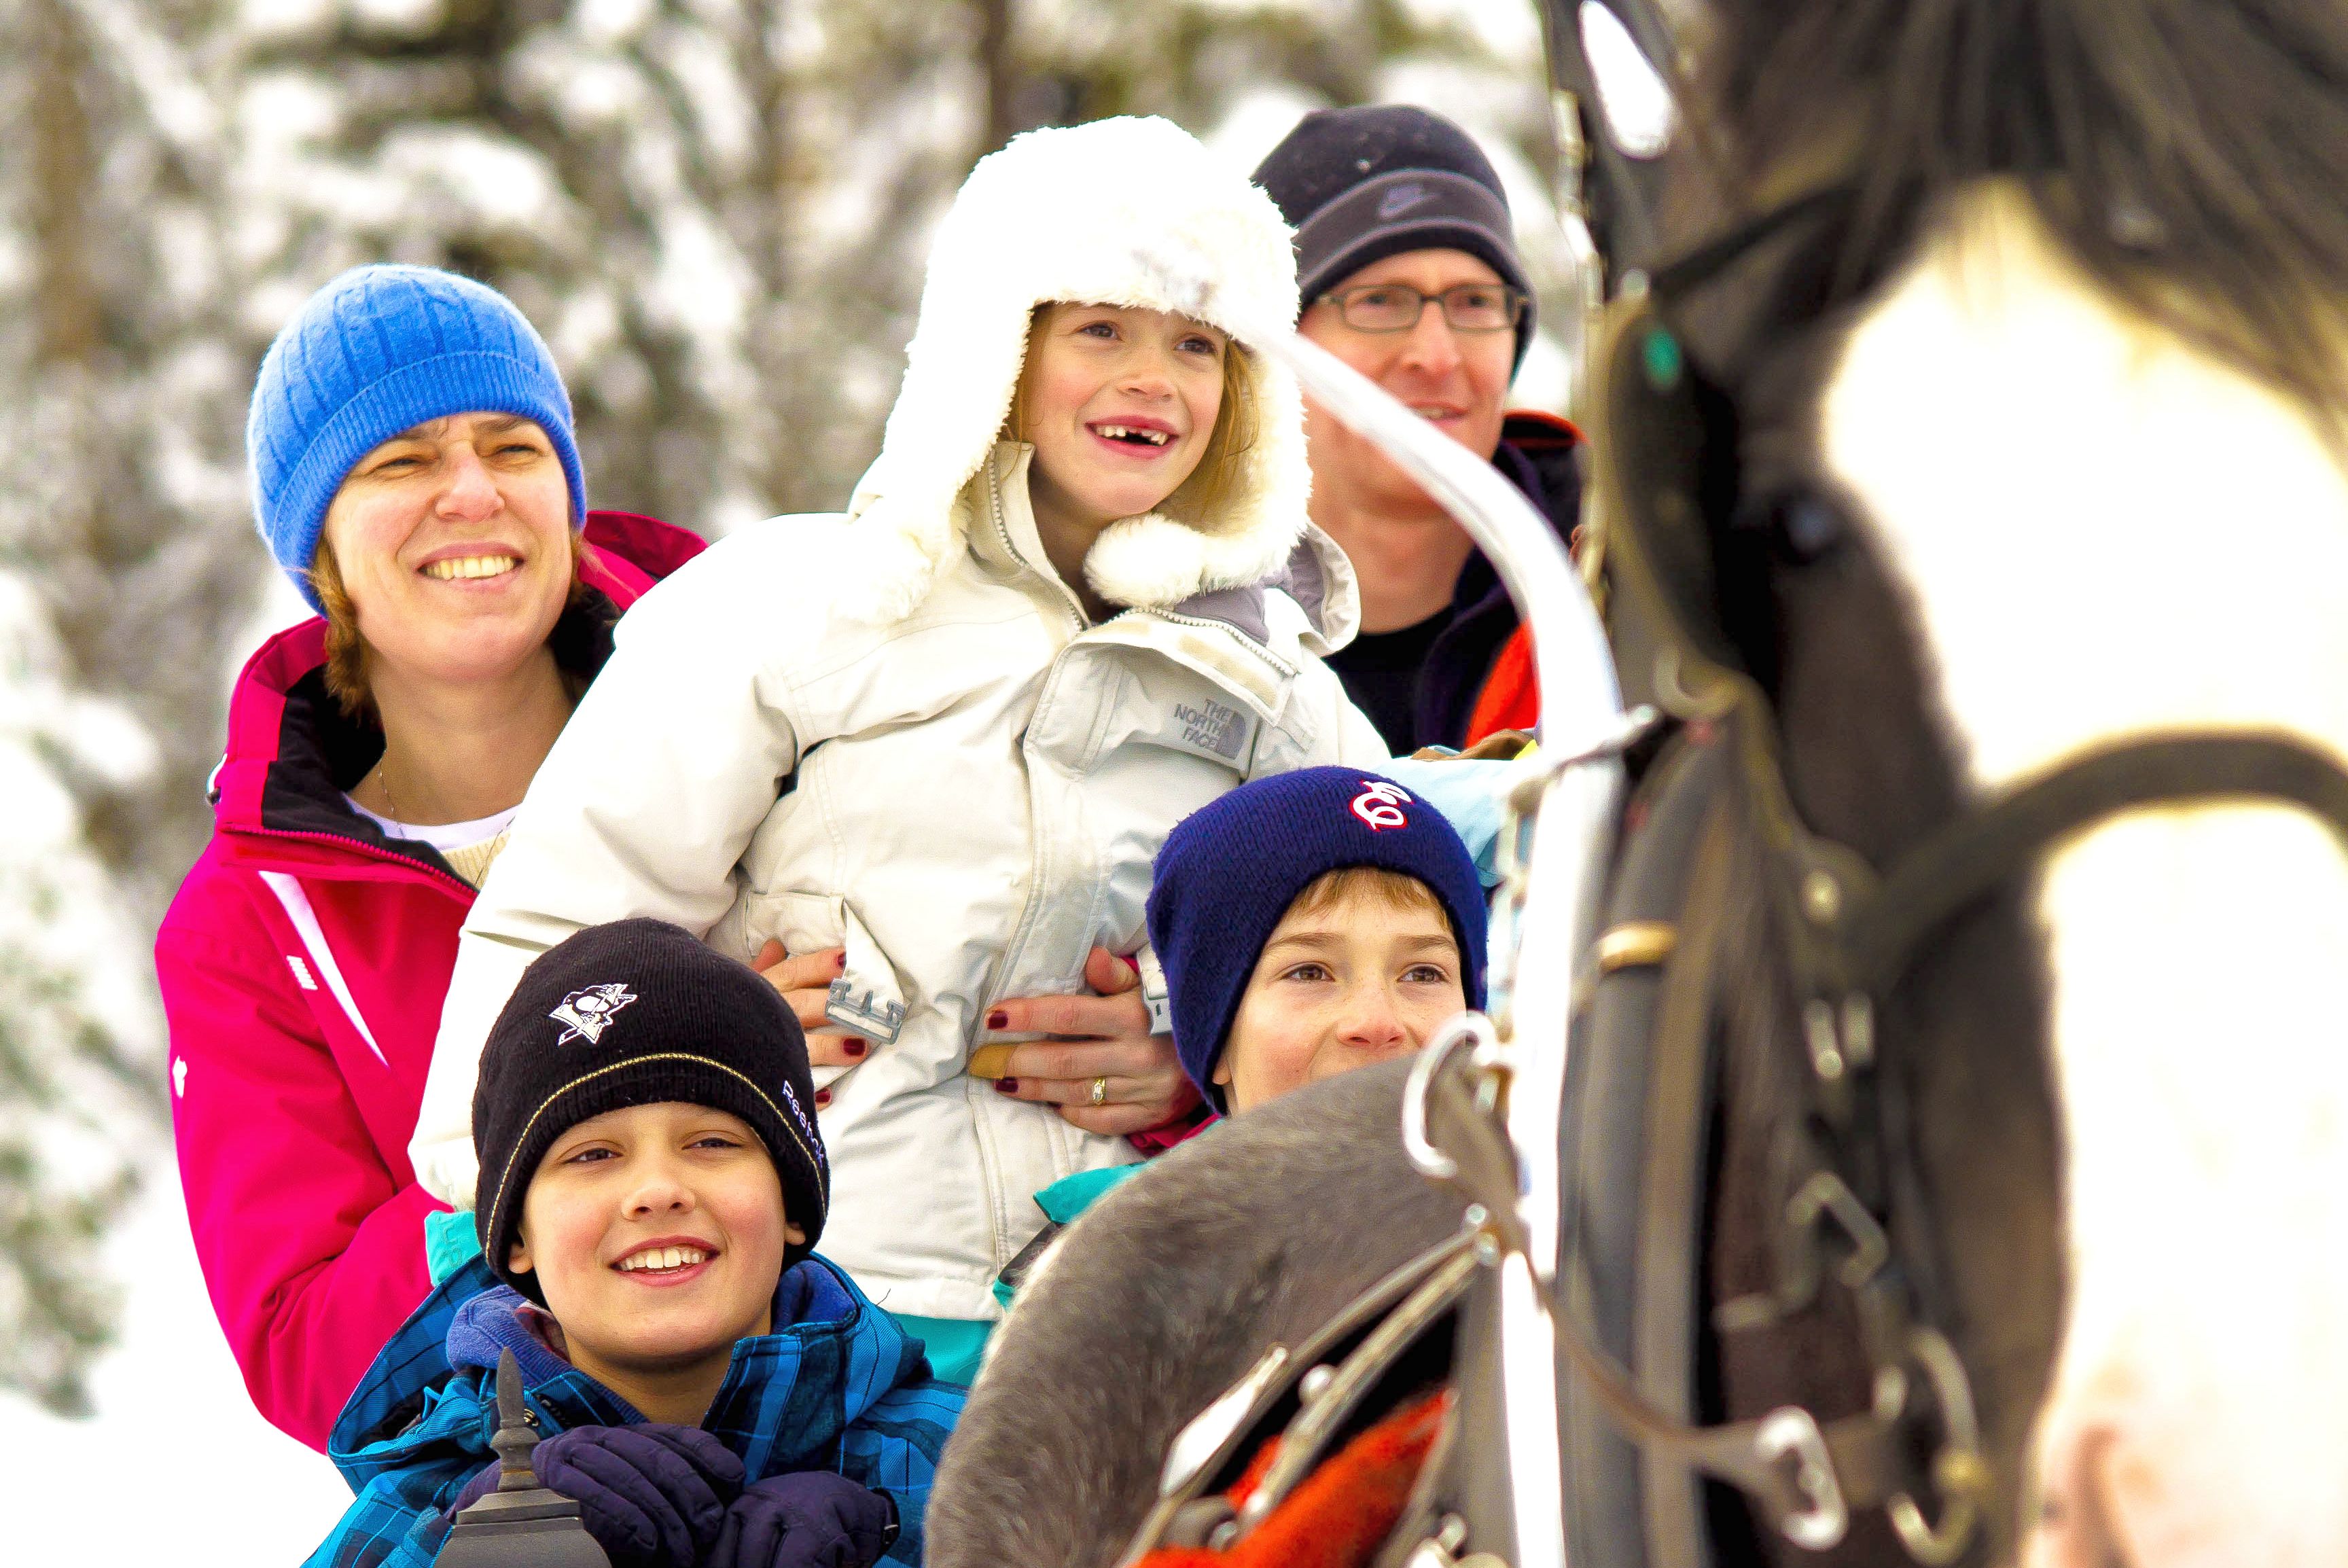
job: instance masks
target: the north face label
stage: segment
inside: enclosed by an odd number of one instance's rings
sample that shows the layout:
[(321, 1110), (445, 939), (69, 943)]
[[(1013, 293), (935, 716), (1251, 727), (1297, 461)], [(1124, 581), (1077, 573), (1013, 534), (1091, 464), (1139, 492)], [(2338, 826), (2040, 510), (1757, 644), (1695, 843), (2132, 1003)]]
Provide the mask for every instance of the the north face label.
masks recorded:
[(555, 1044), (560, 1045), (582, 1037), (592, 1044), (598, 1043), (602, 1033), (610, 1026), (616, 1013), (639, 998), (622, 983), (593, 985), (571, 992), (547, 1016), (567, 1026)]
[(1238, 762), (1248, 737), (1249, 724), (1245, 716), (1236, 708), (1210, 701), (1201, 701), (1196, 704), (1178, 703), (1173, 706), (1173, 717), (1183, 726), (1183, 740), (1189, 748)]

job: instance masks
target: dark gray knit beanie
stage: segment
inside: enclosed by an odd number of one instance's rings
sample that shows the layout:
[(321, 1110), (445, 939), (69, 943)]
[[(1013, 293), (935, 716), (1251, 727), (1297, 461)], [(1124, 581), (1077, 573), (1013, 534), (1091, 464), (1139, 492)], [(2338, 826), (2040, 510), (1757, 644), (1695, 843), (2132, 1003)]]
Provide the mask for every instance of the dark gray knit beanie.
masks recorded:
[(1310, 112), (1264, 160), (1252, 175), (1295, 230), (1301, 304), (1308, 304), (1375, 262), (1410, 251), (1447, 247), (1476, 255), (1529, 300), (1516, 338), (1516, 363), (1520, 365), (1535, 327), (1533, 294), (1516, 247), (1509, 211), (1498, 174), (1476, 141), (1457, 125), (1425, 109), (1405, 105), (1374, 105)]

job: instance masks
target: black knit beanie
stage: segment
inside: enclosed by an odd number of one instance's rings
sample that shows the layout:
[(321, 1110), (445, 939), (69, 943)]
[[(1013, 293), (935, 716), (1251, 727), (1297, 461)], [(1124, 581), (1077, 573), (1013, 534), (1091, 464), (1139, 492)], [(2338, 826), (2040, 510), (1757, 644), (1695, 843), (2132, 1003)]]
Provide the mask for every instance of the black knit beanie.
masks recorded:
[(527, 969), (489, 1035), (481, 1056), (471, 1117), (479, 1173), (475, 1219), (486, 1259), (499, 1277), (543, 1306), (534, 1273), (513, 1274), (508, 1267), (529, 1183), (551, 1142), (582, 1120), (624, 1107), (673, 1101), (702, 1105), (737, 1116), (757, 1133), (778, 1169), (788, 1220), (803, 1229), (807, 1240), (786, 1249), (785, 1269), (804, 1259), (820, 1235), (829, 1207), (829, 1163), (812, 1115), (813, 1088), (802, 1026), (767, 980), (666, 923), (641, 917), (583, 929), (544, 953)]
[(1473, 139), (1455, 124), (1423, 108), (1402, 105), (1375, 105), (1310, 112), (1266, 158), (1252, 175), (1295, 230), (1301, 304), (1309, 304), (1365, 267), (1394, 254), (1423, 249), (1453, 248), (1478, 256), (1529, 301), (1516, 337), (1516, 364), (1520, 365), (1534, 331), (1533, 294), (1517, 251), (1508, 203), (1496, 170)]

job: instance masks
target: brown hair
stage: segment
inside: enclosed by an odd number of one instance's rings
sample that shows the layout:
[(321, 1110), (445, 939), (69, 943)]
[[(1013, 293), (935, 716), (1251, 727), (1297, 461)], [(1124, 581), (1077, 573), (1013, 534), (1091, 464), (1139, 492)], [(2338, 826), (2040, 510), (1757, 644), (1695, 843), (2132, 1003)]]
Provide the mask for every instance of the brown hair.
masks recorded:
[[(368, 647), (358, 628), (355, 609), (340, 575), (339, 566), (330, 544), (322, 537), (312, 566), (307, 574), (327, 622), (324, 678), (325, 686), (347, 718), (380, 727), (380, 720), (368, 685), (366, 668)], [(589, 591), (582, 572), (594, 558), (580, 530), (571, 532), (571, 582), (565, 602), (565, 614)]]
[(1299, 892), (1286, 913), (1315, 915), (1348, 900), (1360, 896), (1398, 913), (1429, 912), (1437, 915), (1450, 931), (1449, 916), (1437, 895), (1427, 884), (1412, 876), (1385, 868), (1363, 865), (1340, 868), (1322, 874)]
[[(1241, 486), (1241, 459), (1256, 446), (1262, 425), (1249, 350), (1226, 335), (1221, 393), (1214, 425), (1198, 466), (1157, 509), (1202, 531), (1212, 531), (1207, 522), (1230, 503)], [(1046, 302), (1033, 308), (1020, 376), (1004, 428), (1010, 439), (1027, 440), (1025, 388), (1027, 367), (1032, 366), (1036, 338), (1049, 313), (1061, 302)]]

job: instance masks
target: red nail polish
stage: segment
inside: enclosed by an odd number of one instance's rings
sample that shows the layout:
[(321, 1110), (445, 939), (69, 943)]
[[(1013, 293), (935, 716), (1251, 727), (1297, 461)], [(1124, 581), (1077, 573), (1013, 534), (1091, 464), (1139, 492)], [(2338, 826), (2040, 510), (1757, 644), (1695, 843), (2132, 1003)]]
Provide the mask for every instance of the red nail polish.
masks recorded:
[(844, 949), (835, 956), (834, 965), (836, 969), (844, 972), (846, 962)]
[(994, 1080), (994, 1087), (997, 1092), (1009, 1096), (1016, 1095), (1019, 1081), (1014, 1078), (1000, 1078)]
[(869, 1042), (860, 1038), (850, 1037), (844, 1040), (842, 1046), (845, 1054), (852, 1057), (860, 1057), (869, 1050)]
[(998, 1009), (988, 1013), (986, 1023), (986, 1027), (993, 1030), (1001, 1030), (1008, 1027), (1008, 1016), (1006, 1011)]
[(815, 1102), (819, 1109), (826, 1107), (830, 1103), (832, 1097), (829, 1089), (819, 1089), (815, 1095)]

